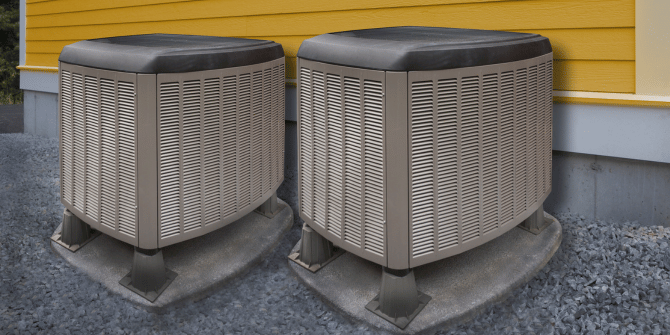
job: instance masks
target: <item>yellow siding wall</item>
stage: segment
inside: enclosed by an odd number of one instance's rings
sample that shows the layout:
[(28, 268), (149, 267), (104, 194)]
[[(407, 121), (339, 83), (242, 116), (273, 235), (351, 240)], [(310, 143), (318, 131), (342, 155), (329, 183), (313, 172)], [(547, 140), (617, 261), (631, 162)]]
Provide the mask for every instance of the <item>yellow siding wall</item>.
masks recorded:
[(559, 0), (513, 1), (469, 0), (302, 0), (282, 1), (260, 0), (193, 1), (173, 0), (118, 0), (96, 1), (66, 0), (28, 0), (26, 6), (26, 66), (57, 66), (57, 58), (63, 46), (80, 40), (119, 35), (154, 33), (196, 34), (270, 39), (282, 44), (287, 57), (287, 78), (295, 78), (295, 56), (302, 40), (327, 32), (388, 26), (417, 25), (502, 30), (537, 33), (550, 38), (554, 50), (555, 64), (555, 90), (564, 90), (627, 93), (635, 93), (635, 0)]

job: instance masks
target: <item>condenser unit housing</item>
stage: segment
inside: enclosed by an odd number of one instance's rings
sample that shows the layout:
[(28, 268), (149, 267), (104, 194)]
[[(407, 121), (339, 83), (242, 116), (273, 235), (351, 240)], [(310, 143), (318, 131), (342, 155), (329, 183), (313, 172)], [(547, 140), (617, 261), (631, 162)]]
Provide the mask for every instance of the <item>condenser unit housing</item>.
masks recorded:
[(120, 240), (144, 249), (155, 249), (202, 235), (237, 220), (268, 200), (283, 180), (284, 104), (284, 58), (282, 46), (271, 41), (201, 36), (152, 34), (106, 38), (78, 42), (64, 47), (59, 59), (59, 90), (61, 201), (68, 210), (95, 229)]
[(391, 269), (411, 268), (460, 253), (494, 239), (522, 222), (539, 209), (551, 190), (552, 120), (552, 48), (547, 38), (533, 34), (461, 29), (414, 27), (395, 27), (324, 34), (304, 41), (298, 52), (299, 170), (300, 217), (314, 230), (341, 248)]

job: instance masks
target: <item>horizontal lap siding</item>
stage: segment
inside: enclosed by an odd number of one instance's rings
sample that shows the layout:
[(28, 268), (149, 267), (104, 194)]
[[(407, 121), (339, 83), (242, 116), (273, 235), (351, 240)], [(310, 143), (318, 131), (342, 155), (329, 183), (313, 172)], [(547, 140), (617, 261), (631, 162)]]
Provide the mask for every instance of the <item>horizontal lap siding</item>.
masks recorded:
[(295, 57), (302, 41), (319, 34), (335, 31), (405, 25), (443, 26), (447, 22), (452, 27), (500, 30), (537, 33), (550, 38), (556, 62), (554, 68), (554, 90), (565, 90), (626, 93), (634, 93), (635, 79), (635, 36), (634, 0), (493, 1), (469, 0), (454, 0), (338, 1), (293, 1), (290, 5), (280, 2), (254, 0), (241, 2), (153, 0), (120, 0), (112, 2), (84, 2), (72, 0), (56, 1), (27, 1), (27, 66), (57, 66), (58, 55), (64, 46), (80, 40), (120, 35), (155, 33), (177, 33), (228, 36), (270, 39), (282, 44), (286, 55), (286, 78), (296, 78)]

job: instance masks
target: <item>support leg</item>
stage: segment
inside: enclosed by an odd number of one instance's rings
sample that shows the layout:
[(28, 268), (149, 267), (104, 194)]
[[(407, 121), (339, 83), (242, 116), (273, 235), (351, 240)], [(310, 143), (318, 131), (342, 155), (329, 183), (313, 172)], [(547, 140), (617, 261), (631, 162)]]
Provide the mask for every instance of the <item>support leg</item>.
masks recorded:
[(345, 252), (341, 249), (337, 248), (333, 246), (332, 242), (326, 239), (311, 228), (305, 223), (302, 230), (302, 237), (300, 243), (300, 248), (298, 252), (289, 255), (289, 259), (293, 261), (312, 272), (316, 272), (330, 262)]
[(281, 209), (281, 207), (279, 204), (278, 205), (276, 191), (271, 197), (255, 210), (256, 212), (269, 218), (273, 218)]
[(162, 250), (158, 249), (143, 249), (135, 247), (132, 269), (119, 283), (134, 292), (153, 303), (159, 296), (175, 278), (178, 275), (165, 267)]
[(60, 232), (55, 234), (50, 239), (73, 252), (75, 252), (100, 234), (98, 231), (92, 230), (88, 224), (81, 220), (75, 215), (67, 209), (65, 209), (63, 215), (62, 227)]
[(536, 235), (540, 234), (546, 227), (552, 223), (552, 220), (544, 217), (543, 205), (540, 205), (537, 211), (534, 212), (530, 217), (525, 220), (517, 226), (532, 233)]
[(383, 267), (382, 278), (380, 292), (371, 302), (366, 305), (367, 309), (402, 329), (406, 327), (427, 304), (431, 299), (431, 297), (418, 291), (416, 285), (414, 273), (412, 269), (398, 270), (394, 270)]

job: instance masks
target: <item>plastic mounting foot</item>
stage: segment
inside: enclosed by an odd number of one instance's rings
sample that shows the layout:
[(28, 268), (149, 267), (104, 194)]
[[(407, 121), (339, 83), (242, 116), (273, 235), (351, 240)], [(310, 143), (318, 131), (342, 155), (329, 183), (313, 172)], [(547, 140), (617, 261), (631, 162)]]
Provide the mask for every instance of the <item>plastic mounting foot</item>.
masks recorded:
[(544, 215), (543, 205), (539, 205), (541, 206), (528, 218), (518, 225), (518, 227), (536, 235), (540, 234), (544, 229), (552, 223), (552, 221), (550, 218), (546, 218)]
[(314, 273), (325, 266), (344, 253), (344, 250), (333, 246), (332, 242), (320, 235), (306, 224), (304, 224), (302, 230), (302, 235), (298, 252), (288, 255), (289, 259), (301, 266)]
[(382, 279), (380, 293), (371, 301), (365, 306), (368, 310), (390, 322), (401, 329), (405, 329), (410, 322), (415, 318), (431, 299), (431, 297), (417, 290), (414, 273), (412, 269), (398, 270), (392, 270), (384, 267), (382, 273)]
[(283, 207), (279, 204), (278, 204), (276, 191), (274, 192), (271, 197), (254, 211), (258, 213), (271, 219), (280, 212)]
[(51, 238), (56, 243), (73, 252), (75, 252), (93, 239), (100, 235), (99, 231), (91, 229), (90, 226), (80, 219), (66, 208), (63, 214), (63, 219), (61, 229), (60, 231), (55, 233)]
[(153, 303), (160, 295), (172, 282), (176, 278), (177, 274), (165, 267), (162, 250), (158, 249), (152, 249), (148, 250), (135, 247), (132, 270), (118, 282), (125, 287)]

